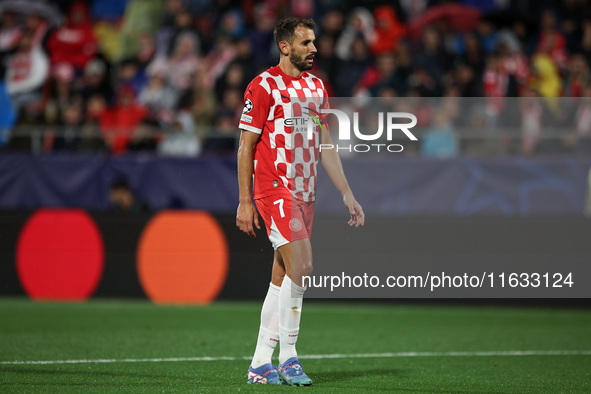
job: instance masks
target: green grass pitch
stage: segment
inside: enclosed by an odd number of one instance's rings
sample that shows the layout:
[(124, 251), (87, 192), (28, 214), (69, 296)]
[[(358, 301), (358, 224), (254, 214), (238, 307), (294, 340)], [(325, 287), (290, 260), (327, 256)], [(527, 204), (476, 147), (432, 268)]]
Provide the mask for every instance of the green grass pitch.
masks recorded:
[[(0, 392), (63, 393), (241, 392), (296, 391), (316, 392), (485, 393), (591, 393), (591, 310), (583, 309), (435, 306), (417, 306), (386, 304), (322, 304), (308, 301), (304, 304), (301, 333), (298, 348), (304, 368), (316, 384), (306, 388), (259, 386), (246, 385), (245, 375), (256, 340), (260, 303), (235, 303), (221, 302), (205, 307), (157, 306), (145, 301), (115, 301), (95, 300), (84, 303), (38, 303), (18, 298), (0, 298)], [(22, 361), (53, 361), (45, 364), (22, 363)]]

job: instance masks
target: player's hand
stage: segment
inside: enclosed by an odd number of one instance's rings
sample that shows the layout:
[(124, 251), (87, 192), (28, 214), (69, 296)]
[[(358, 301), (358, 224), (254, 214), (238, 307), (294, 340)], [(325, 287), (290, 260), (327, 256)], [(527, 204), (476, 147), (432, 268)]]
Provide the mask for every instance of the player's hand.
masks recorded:
[(244, 232), (248, 235), (252, 237), (256, 237), (256, 232), (255, 234), (254, 227), (260, 229), (259, 217), (254, 205), (251, 200), (250, 202), (243, 202), (239, 204), (237, 211), (236, 221), (236, 225), (240, 230)]
[(348, 193), (343, 196), (343, 201), (345, 206), (349, 212), (351, 217), (348, 223), (351, 226), (359, 227), (364, 225), (365, 215), (361, 206), (354, 197), (352, 193)]

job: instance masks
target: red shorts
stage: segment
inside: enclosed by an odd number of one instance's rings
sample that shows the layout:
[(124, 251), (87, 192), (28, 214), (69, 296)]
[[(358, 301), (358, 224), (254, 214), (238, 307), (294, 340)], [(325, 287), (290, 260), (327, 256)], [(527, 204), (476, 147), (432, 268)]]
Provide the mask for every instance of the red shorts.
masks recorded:
[(286, 198), (280, 195), (275, 195), (257, 199), (255, 201), (256, 206), (266, 226), (268, 236), (275, 250), (281, 246), (293, 241), (301, 239), (310, 238), (312, 229), (314, 210), (314, 202), (308, 202), (300, 201), (289, 196)]

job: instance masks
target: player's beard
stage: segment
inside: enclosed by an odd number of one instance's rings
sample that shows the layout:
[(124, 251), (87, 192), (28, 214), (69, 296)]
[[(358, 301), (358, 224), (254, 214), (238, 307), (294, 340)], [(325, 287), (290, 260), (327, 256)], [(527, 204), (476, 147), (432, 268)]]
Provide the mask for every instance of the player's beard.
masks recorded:
[(290, 62), (300, 71), (306, 71), (312, 69), (313, 65), (314, 64), (308, 64), (306, 60), (306, 56), (301, 57), (301, 56), (296, 55), (295, 50), (292, 49), (291, 53), (290, 54)]

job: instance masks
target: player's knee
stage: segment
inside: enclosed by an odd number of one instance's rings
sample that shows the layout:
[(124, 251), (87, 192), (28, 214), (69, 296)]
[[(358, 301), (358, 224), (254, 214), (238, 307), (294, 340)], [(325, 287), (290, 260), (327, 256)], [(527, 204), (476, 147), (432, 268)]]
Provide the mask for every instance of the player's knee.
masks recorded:
[(284, 271), (282, 272), (275, 272), (275, 270), (272, 274), (272, 283), (277, 286), (281, 286), (282, 283), (284, 279), (286, 273)]
[(302, 276), (309, 276), (312, 274), (313, 270), (313, 265), (311, 260), (308, 260), (310, 261), (304, 263), (302, 266)]

